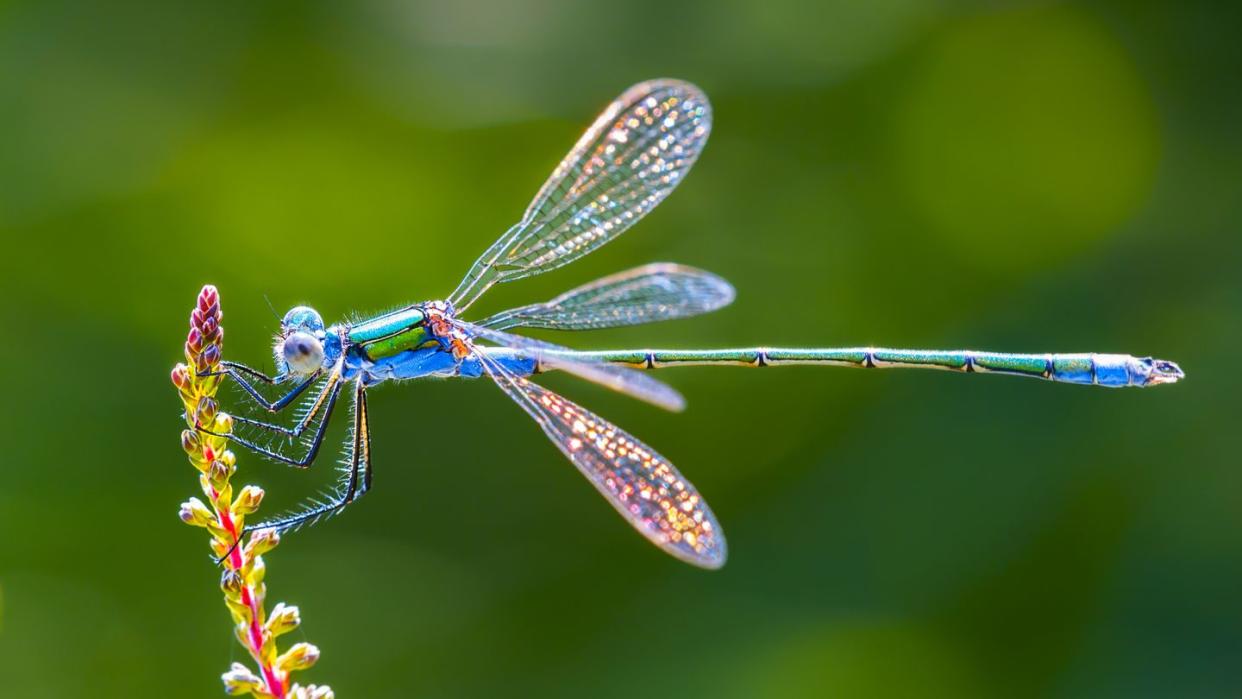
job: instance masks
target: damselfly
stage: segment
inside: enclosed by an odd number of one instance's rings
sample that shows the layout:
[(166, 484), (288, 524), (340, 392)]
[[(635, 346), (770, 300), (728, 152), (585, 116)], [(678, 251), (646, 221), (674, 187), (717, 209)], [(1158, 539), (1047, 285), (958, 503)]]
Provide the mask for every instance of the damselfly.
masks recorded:
[[(531, 381), (532, 375), (562, 370), (670, 410), (682, 410), (685, 401), (675, 390), (639, 371), (686, 365), (768, 366), (806, 364), (880, 368), (936, 368), (968, 373), (998, 373), (1101, 386), (1147, 386), (1175, 382), (1184, 375), (1174, 362), (1116, 354), (1017, 354), (962, 350), (905, 350), (876, 348), (659, 350), (577, 351), (507, 332), (518, 327), (575, 330), (616, 327), (686, 317), (718, 309), (733, 301), (735, 291), (724, 279), (694, 268), (670, 264), (647, 265), (595, 281), (552, 299), (470, 322), (461, 317), (490, 287), (556, 269), (588, 254), (623, 233), (657, 205), (684, 179), (705, 145), (711, 129), (711, 108), (704, 94), (690, 83), (657, 79), (631, 87), (605, 109), (556, 168), (519, 221), (483, 253), (447, 300), (418, 303), (376, 317), (326, 327), (319, 313), (306, 306), (295, 307), (283, 317), (274, 349), (278, 373), (273, 377), (238, 363), (224, 362), (224, 370), (264, 409), (277, 413), (300, 401), (303, 407), (295, 425), (283, 426), (236, 415), (232, 440), (275, 460), (303, 468), (314, 463), (340, 395), (345, 392), (354, 404), (341, 481), (333, 492), (302, 510), (250, 528), (286, 530), (342, 510), (371, 487), (371, 458), (367, 389), (380, 383), (432, 377), (488, 377), (522, 408), (619, 513), (647, 538), (675, 557), (705, 568), (718, 568), (726, 561), (726, 541), (713, 513), (693, 485), (659, 453), (612, 423)], [(236, 431), (239, 426), (282, 436), (298, 453), (267, 446)], [(256, 387), (259, 383), (290, 386), (286, 394), (270, 402)]]

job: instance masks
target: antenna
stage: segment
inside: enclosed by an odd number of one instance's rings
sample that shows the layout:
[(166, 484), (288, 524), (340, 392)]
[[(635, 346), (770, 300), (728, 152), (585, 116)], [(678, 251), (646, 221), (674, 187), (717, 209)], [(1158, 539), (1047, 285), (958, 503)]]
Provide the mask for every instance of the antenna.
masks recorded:
[(263, 296), (263, 297), (267, 304), (273, 315), (279, 323), (282, 321), (282, 317), (276, 310), (270, 299), (266, 293)]

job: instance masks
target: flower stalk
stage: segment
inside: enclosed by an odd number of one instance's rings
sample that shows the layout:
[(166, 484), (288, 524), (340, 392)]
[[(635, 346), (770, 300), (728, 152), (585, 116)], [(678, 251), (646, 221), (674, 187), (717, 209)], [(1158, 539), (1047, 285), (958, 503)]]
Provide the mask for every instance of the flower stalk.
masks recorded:
[(281, 654), (276, 638), (297, 628), (301, 622), (299, 608), (279, 602), (268, 615), (265, 608), (266, 593), (264, 555), (280, 543), (277, 532), (262, 529), (241, 540), (245, 532), (245, 518), (259, 510), (265, 491), (249, 484), (235, 492), (230, 480), (236, 474), (236, 457), (228, 448), (228, 439), (196, 430), (200, 426), (220, 435), (230, 434), (233, 420), (219, 408), (215, 397), (223, 377), (218, 372), (222, 356), (223, 327), (219, 295), (215, 287), (209, 285), (202, 288), (190, 318), (190, 328), (185, 344), (185, 362), (174, 367), (171, 377), (183, 403), (187, 428), (181, 434), (181, 446), (198, 472), (200, 487), (206, 502), (194, 496), (180, 505), (179, 517), (188, 524), (205, 529), (211, 535), (210, 547), (223, 568), (219, 585), (234, 623), (234, 633), (258, 668), (257, 673), (242, 663), (235, 663), (221, 677), (229, 695), (250, 695), (263, 699), (333, 699), (330, 687), (290, 683), (291, 674), (312, 667), (320, 656), (318, 648), (306, 642), (296, 643)]

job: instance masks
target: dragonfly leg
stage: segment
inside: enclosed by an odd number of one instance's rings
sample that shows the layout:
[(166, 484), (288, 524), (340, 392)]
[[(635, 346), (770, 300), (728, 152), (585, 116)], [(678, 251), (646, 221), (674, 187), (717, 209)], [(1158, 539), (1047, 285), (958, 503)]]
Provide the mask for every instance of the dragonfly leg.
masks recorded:
[[(342, 386), (339, 373), (334, 371), (323, 390), (300, 425), (295, 429), (299, 435), (322, 409), (323, 415), (305, 455), (300, 458), (292, 458), (273, 449), (269, 449), (238, 435), (218, 433), (207, 429), (200, 425), (195, 428), (202, 432), (216, 436), (227, 437), (232, 441), (254, 452), (276, 461), (300, 468), (308, 468), (315, 459), (323, 441), (334, 408)], [(242, 418), (242, 422), (293, 433), (293, 430)]]
[(253, 368), (241, 363), (226, 360), (219, 363), (226, 368), (222, 371), (219, 370), (200, 375), (205, 376), (221, 374), (227, 374), (232, 370), (239, 373), (243, 373), (251, 377), (269, 385), (279, 384), (283, 379), (283, 376), (270, 377), (261, 371)]
[[(243, 416), (233, 415), (233, 421), (255, 427), (272, 432), (276, 432), (294, 438), (299, 437), (318, 416), (320, 409), (324, 406), (327, 389), (331, 388), (333, 383), (339, 381), (339, 373), (334, 372), (330, 377), (328, 384), (298, 423), (292, 428)], [(305, 389), (299, 388), (298, 393)]]
[[(359, 380), (356, 396), (356, 408), (355, 435), (360, 433), (364, 436), (360, 440), (355, 437), (355, 463), (360, 446), (363, 454), (362, 471), (362, 489), (360, 494), (367, 492), (371, 488), (372, 478), (372, 473), (370, 453), (371, 445), (369, 426), (369, 415), (365, 387), (363, 383)], [(356, 463), (353, 471), (358, 472)]]
[(358, 379), (355, 387), (353, 432), (351, 438), (351, 453), (347, 468), (347, 478), (343, 490), (326, 502), (322, 502), (295, 514), (245, 528), (249, 532), (263, 530), (285, 531), (296, 528), (324, 517), (338, 513), (369, 490), (372, 482), (372, 472), (370, 455), (371, 445), (365, 383)]
[(269, 412), (279, 412), (291, 404), (312, 384), (322, 376), (322, 372), (317, 371), (290, 391), (274, 401), (270, 401), (257, 390), (251, 382), (244, 378), (243, 374), (251, 377), (269, 385), (275, 385), (282, 382), (283, 377), (270, 377), (259, 371), (239, 363), (225, 361), (220, 363), (225, 369), (205, 375), (215, 375), (222, 374), (230, 376), (260, 407)]

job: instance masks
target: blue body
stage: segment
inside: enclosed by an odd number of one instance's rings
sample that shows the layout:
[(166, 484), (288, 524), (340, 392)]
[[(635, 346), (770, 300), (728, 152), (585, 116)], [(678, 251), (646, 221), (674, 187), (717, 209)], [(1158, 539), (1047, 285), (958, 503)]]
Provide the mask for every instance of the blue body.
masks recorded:
[[(367, 358), (363, 352), (348, 351), (342, 377), (348, 380), (362, 375), (364, 383), (369, 386), (391, 380), (405, 380), (425, 378), (444, 378), (453, 377), (476, 378), (483, 374), (482, 363), (476, 358), (456, 359), (451, 352), (439, 346), (433, 346), (404, 351), (390, 357), (374, 360)], [(528, 376), (536, 372), (535, 359), (509, 350), (489, 350), (489, 356), (511, 372), (520, 376)]]

